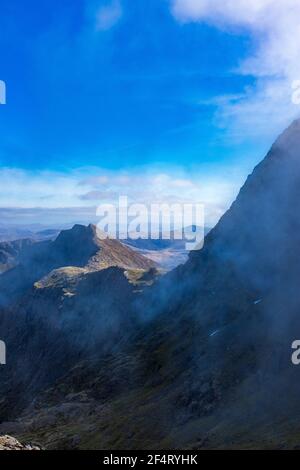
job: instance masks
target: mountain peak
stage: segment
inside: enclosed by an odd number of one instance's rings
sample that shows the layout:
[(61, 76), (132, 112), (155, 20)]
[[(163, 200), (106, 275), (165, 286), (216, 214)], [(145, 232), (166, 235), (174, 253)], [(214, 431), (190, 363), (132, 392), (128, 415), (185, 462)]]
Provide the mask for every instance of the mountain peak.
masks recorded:
[(276, 148), (288, 150), (290, 148), (294, 150), (297, 146), (299, 150), (300, 144), (300, 119), (296, 119), (296, 120), (292, 122), (278, 138), (273, 146), (273, 149)]
[(75, 224), (72, 228), (64, 230), (61, 231), (58, 236), (56, 240), (56, 241), (61, 240), (67, 240), (85, 238), (93, 238), (96, 234), (96, 228), (95, 226), (91, 224), (87, 226), (80, 224)]
[(96, 226), (92, 224), (87, 226), (76, 224), (69, 230), (65, 230), (61, 232), (53, 244), (54, 252), (62, 257), (61, 266), (68, 266), (87, 267), (92, 270), (102, 269), (111, 266), (118, 266), (124, 268), (135, 268), (148, 269), (154, 266), (153, 262), (123, 244), (119, 241), (108, 238), (100, 238)]
[(96, 233), (96, 228), (92, 225), (87, 226), (76, 224), (71, 229), (62, 231), (53, 243), (53, 247), (56, 252), (61, 254), (65, 260), (63, 264), (65, 265), (82, 266), (86, 265), (89, 259), (96, 254), (99, 249), (99, 245)]
[(105, 239), (98, 238), (96, 226), (91, 224), (88, 226), (77, 224), (70, 229), (61, 231), (55, 241), (48, 241), (35, 243), (24, 250), (20, 255), (18, 265), (2, 274), (2, 283), (0, 291), (0, 303), (6, 304), (13, 295), (16, 298), (21, 295), (35, 283), (55, 270), (64, 276), (64, 271), (57, 271), (61, 268), (74, 268), (73, 273), (78, 267), (78, 273), (84, 273), (100, 271), (112, 267), (118, 267), (124, 270), (136, 269), (147, 270), (154, 266), (155, 263), (141, 254), (124, 245), (119, 240)]
[(239, 273), (241, 277), (249, 276), (253, 278), (256, 286), (265, 284), (274, 277), (276, 269), (281, 270), (290, 258), (291, 253), (299, 255), (300, 227), (300, 216), (297, 210), (297, 204), (300, 199), (300, 120), (295, 120), (278, 138), (263, 161), (257, 165), (253, 172), (248, 178), (235, 201), (216, 226), (207, 236), (202, 252), (194, 252), (190, 255), (190, 259), (196, 266), (202, 263), (202, 256), (212, 256), (222, 262), (232, 263), (239, 268)]
[(282, 133), (276, 140), (271, 149), (268, 155), (273, 155), (281, 153), (281, 157), (283, 152), (286, 157), (299, 158), (300, 140), (300, 118), (292, 122)]

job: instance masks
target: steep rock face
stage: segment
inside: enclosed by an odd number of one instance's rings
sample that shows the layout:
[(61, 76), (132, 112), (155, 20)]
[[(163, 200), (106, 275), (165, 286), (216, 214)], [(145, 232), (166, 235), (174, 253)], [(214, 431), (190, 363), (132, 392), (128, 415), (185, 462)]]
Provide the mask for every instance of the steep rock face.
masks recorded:
[(91, 257), (94, 256), (101, 247), (100, 243), (97, 238), (95, 226), (90, 225), (87, 227), (80, 225), (76, 225), (70, 230), (66, 230), (62, 231), (51, 245), (51, 250), (49, 250), (49, 257), (51, 256), (53, 260), (52, 262), (60, 265), (61, 266), (77, 266), (82, 267), (86, 265)]
[[(256, 350), (257, 366), (275, 375), (289, 373), (291, 366), (291, 344), (300, 334), (300, 296), (298, 286), (300, 275), (300, 213), (297, 207), (300, 196), (300, 121), (295, 121), (277, 140), (266, 157), (248, 178), (232, 206), (206, 238), (203, 250), (192, 252), (186, 265), (175, 272), (174, 277), (189, 281), (181, 297), (185, 299), (185, 307), (195, 314), (203, 325), (207, 325), (211, 330), (219, 332), (220, 337), (226, 339), (226, 327), (234, 322), (241, 325), (234, 330), (238, 341), (243, 340), (245, 344), (240, 346), (246, 349), (249, 342)], [(291, 373), (297, 374), (297, 369), (293, 368)]]
[(197, 269), (203, 257), (210, 257), (234, 264), (239, 273), (245, 281), (250, 282), (254, 287), (267, 288), (275, 281), (275, 273), (286, 274), (286, 267), (291, 268), (300, 253), (299, 243), (300, 239), (300, 218), (297, 203), (300, 199), (300, 121), (296, 121), (279, 137), (264, 160), (258, 165), (241, 190), (237, 199), (215, 228), (207, 235), (204, 249), (200, 252), (194, 252), (190, 257), (190, 262), (185, 269), (193, 266)]
[[(291, 363), (292, 342), (300, 337), (300, 295), (298, 286), (300, 277), (300, 213), (297, 207), (300, 200), (300, 121), (295, 121), (277, 140), (266, 157), (248, 178), (236, 201), (206, 238), (203, 250), (192, 252), (186, 265), (173, 272), (165, 282), (184, 285), (182, 290), (171, 297), (172, 314), (182, 319), (196, 318), (200, 334), (195, 336), (191, 342), (190, 353), (196, 363), (194, 371), (195, 377), (189, 380), (189, 388), (183, 394), (188, 407), (194, 401), (194, 411), (191, 415), (185, 406), (191, 443), (197, 443), (197, 434), (206, 439), (206, 447), (226, 447), (235, 446), (256, 447), (296, 446), (300, 428), (294, 416), (299, 416), (300, 369)], [(211, 400), (209, 413), (203, 413), (205, 407), (200, 392), (202, 388), (201, 381), (205, 377), (207, 393), (213, 395), (214, 389), (219, 397)], [(169, 314), (170, 299), (166, 300), (162, 315)], [(271, 433), (267, 431), (269, 425), (275, 429)]]
[[(179, 308), (190, 312), (215, 330), (228, 320), (241, 317), (240, 312), (246, 311), (250, 305), (257, 310), (262, 309), (275, 319), (275, 313), (279, 311), (279, 301), (288, 312), (284, 320), (286, 327), (290, 321), (297, 320), (293, 312), (297, 310), (298, 302), (298, 292), (296, 287), (300, 273), (299, 265), (300, 251), (300, 217), (296, 201), (300, 201), (300, 121), (295, 121), (277, 140), (266, 157), (255, 169), (249, 177), (229, 211), (225, 214), (217, 225), (206, 237), (203, 250), (191, 252), (188, 262), (184, 265), (180, 266), (162, 280), (161, 286), (156, 286), (145, 301), (144, 307), (152, 315), (159, 313), (166, 314)], [(151, 297), (160, 298), (160, 308), (154, 307)]]

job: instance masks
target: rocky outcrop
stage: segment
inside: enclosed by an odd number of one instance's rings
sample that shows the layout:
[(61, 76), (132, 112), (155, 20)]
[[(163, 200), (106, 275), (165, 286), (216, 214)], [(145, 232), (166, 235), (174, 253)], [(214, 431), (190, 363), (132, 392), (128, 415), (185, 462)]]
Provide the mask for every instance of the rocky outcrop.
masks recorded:
[(10, 436), (6, 435), (4, 436), (0, 436), (0, 450), (6, 450), (4, 451), (11, 450), (42, 450), (37, 446), (29, 444), (22, 444), (16, 439)]

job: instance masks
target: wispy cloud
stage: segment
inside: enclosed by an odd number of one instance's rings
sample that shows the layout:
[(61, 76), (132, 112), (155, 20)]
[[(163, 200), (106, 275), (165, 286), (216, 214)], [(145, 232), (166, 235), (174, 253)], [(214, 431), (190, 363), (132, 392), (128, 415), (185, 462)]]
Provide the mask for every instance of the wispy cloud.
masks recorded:
[(122, 6), (120, 0), (113, 0), (106, 5), (99, 7), (96, 12), (96, 31), (106, 31), (110, 29), (118, 23), (121, 18), (123, 13)]
[(53, 172), (32, 172), (19, 169), (0, 169), (0, 207), (9, 210), (8, 214), (10, 223), (14, 213), (19, 219), (20, 213), (27, 214), (26, 218), (31, 217), (31, 222), (36, 222), (33, 215), (42, 213), (51, 215), (52, 224), (56, 213), (60, 222), (64, 219), (78, 221), (81, 214), (86, 222), (88, 214), (92, 223), (95, 219), (96, 207), (101, 203), (117, 203), (119, 196), (127, 196), (130, 202), (147, 204), (156, 203), (203, 203), (205, 207), (206, 224), (210, 226), (215, 224), (233, 200), (242, 182), (242, 175), (238, 173), (228, 181), (222, 175), (222, 169), (217, 173), (198, 170), (191, 172), (178, 168), (164, 170), (160, 168), (150, 167), (144, 167), (136, 170), (124, 171), (111, 171), (94, 168), (77, 170), (68, 174)]
[(288, 122), (300, 114), (299, 108), (292, 103), (292, 82), (300, 78), (300, 28), (299, 24), (300, 12), (300, 0), (171, 0), (172, 13), (179, 22), (205, 22), (225, 31), (236, 34), (247, 31), (253, 40), (253, 53), (245, 60), (238, 64), (235, 73), (254, 76), (256, 80), (255, 86), (247, 88), (242, 96), (237, 100), (232, 101), (230, 97), (223, 99), (219, 106), (218, 116), (220, 121), (225, 123), (233, 134), (242, 135), (270, 136), (282, 129)]

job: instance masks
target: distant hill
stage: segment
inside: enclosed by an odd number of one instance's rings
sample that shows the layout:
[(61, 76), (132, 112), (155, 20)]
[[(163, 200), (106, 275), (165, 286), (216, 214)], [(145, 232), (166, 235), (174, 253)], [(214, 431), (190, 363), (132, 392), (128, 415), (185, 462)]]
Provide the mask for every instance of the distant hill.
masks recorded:
[(31, 229), (21, 226), (6, 226), (0, 225), (0, 242), (5, 242), (18, 240), (25, 239), (29, 239), (33, 240), (38, 241), (49, 239), (54, 239), (59, 234), (60, 230), (56, 229), (35, 230)]

